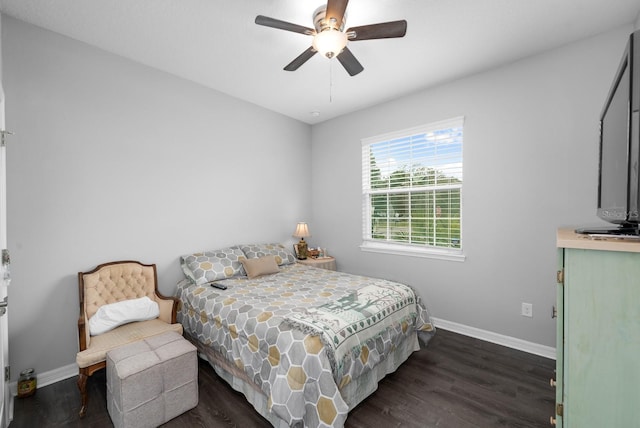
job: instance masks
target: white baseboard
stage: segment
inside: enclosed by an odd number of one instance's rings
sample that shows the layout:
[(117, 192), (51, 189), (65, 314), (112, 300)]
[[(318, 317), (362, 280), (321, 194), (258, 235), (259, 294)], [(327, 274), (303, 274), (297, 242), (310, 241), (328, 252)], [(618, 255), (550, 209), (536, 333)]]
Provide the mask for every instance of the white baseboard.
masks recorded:
[(556, 360), (556, 348), (538, 344), (520, 339), (465, 325), (433, 317), (431, 318), (436, 327), (479, 339), (511, 348), (552, 359)]
[[(73, 363), (44, 373), (36, 373), (37, 377), (37, 386), (38, 388), (47, 386), (52, 384), (78, 375), (79, 372), (77, 364)], [(9, 385), (9, 389), (12, 396), (17, 396), (17, 382), (11, 382)]]
[[(526, 341), (512, 337), (441, 319), (433, 317), (431, 317), (436, 327), (482, 340), (552, 359), (556, 359), (556, 349), (554, 348)], [(46, 372), (37, 374), (37, 387), (43, 387), (78, 375), (78, 366), (74, 363)], [(13, 397), (17, 396), (17, 382), (11, 382), (8, 387)], [(11, 413), (13, 409), (9, 409)]]

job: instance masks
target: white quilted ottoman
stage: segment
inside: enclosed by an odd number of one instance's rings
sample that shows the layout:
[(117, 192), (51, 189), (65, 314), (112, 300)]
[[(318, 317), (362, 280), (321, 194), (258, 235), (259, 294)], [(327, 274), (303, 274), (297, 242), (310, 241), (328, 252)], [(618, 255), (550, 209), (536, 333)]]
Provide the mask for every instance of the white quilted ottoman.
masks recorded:
[(151, 337), (109, 351), (106, 358), (107, 382), (107, 408), (115, 428), (134, 427), (156, 427), (195, 407), (198, 402), (198, 366), (196, 348), (176, 332), (169, 332)]

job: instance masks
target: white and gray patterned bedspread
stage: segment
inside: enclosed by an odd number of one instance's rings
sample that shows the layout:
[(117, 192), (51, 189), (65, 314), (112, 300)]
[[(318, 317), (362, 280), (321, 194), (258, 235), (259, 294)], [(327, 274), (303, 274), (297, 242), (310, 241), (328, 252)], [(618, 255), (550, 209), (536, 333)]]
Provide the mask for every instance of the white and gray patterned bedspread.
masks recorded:
[(385, 358), (406, 337), (417, 334), (425, 344), (435, 331), (426, 308), (412, 288), (399, 283), (310, 267), (300, 264), (281, 266), (280, 272), (250, 280), (243, 276), (220, 281), (229, 288), (222, 290), (206, 285), (197, 286), (185, 280), (178, 284), (177, 296), (182, 300), (178, 318), (190, 335), (223, 355), (257, 384), (268, 398), (271, 411), (292, 426), (300, 423), (309, 427), (343, 427), (349, 409), (340, 391), (354, 379), (369, 371)]

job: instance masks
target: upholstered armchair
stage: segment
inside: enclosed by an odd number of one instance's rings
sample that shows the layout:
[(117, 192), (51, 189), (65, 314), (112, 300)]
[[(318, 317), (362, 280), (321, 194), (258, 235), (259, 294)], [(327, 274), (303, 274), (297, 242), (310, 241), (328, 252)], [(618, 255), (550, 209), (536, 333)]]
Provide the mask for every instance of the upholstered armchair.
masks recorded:
[[(79, 369), (78, 387), (81, 395), (81, 418), (86, 414), (88, 399), (86, 386), (88, 378), (97, 371), (106, 367), (106, 355), (108, 351), (117, 347), (168, 331), (175, 331), (182, 335), (182, 325), (176, 322), (178, 299), (161, 295), (158, 290), (156, 264), (146, 265), (136, 261), (118, 261), (102, 264), (89, 272), (78, 272), (80, 314), (78, 322), (79, 348), (76, 359)], [(95, 326), (96, 317), (90, 323), (90, 319), (100, 311), (99, 315), (105, 313), (105, 309), (125, 305), (138, 299), (146, 301), (145, 296), (158, 305), (152, 304), (156, 311), (160, 309), (157, 318), (130, 322), (125, 320), (123, 324), (100, 334), (91, 335), (90, 326)], [(110, 305), (101, 310), (104, 305)], [(98, 330), (94, 327), (94, 332)]]

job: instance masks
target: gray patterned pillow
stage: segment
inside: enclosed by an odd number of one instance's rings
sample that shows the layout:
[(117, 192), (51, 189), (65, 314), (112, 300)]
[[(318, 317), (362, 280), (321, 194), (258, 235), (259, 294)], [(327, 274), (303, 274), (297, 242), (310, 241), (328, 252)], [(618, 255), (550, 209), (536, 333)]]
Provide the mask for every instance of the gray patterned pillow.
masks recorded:
[(245, 275), (245, 273), (240, 260), (246, 258), (244, 253), (239, 247), (235, 246), (217, 250), (201, 252), (185, 255), (181, 257), (181, 266), (186, 277), (192, 281), (195, 285), (202, 285), (214, 281), (229, 278), (240, 275)]
[(247, 258), (250, 259), (262, 257), (268, 255), (275, 255), (276, 263), (280, 266), (290, 264), (295, 262), (295, 255), (283, 245), (278, 243), (270, 243), (268, 244), (247, 244), (239, 246)]

